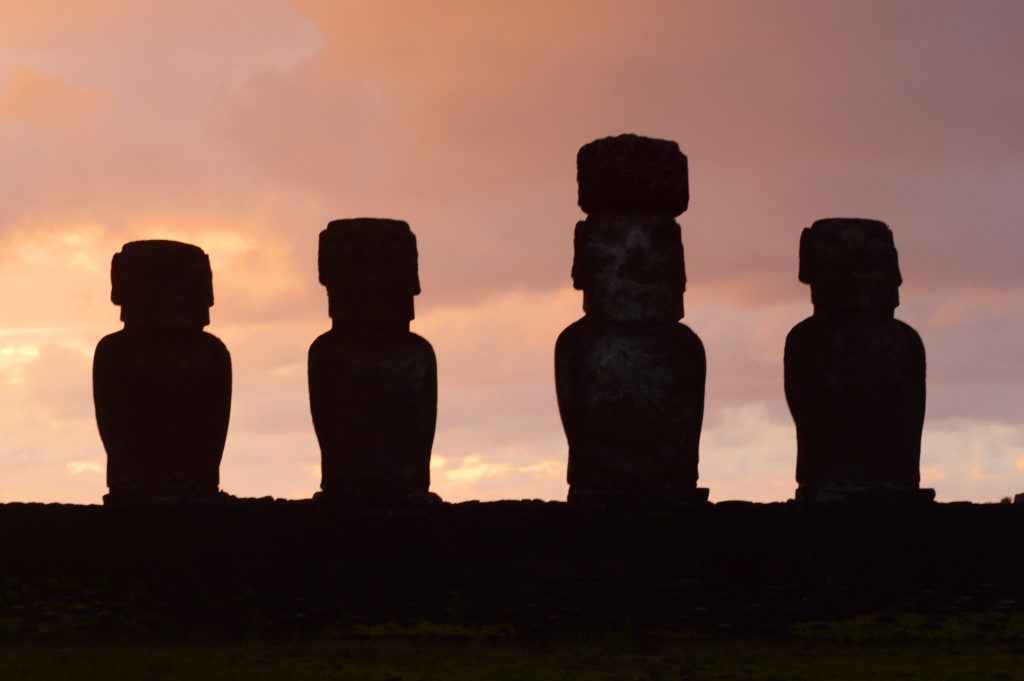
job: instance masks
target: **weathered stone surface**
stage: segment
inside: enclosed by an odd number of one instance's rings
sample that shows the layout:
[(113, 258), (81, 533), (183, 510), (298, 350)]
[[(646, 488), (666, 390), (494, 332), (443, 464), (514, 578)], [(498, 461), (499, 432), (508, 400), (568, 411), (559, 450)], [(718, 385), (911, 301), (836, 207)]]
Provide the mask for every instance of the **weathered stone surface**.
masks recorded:
[(814, 315), (794, 327), (787, 338), (784, 359), (786, 397), (797, 427), (797, 464), (798, 498), (811, 501), (834, 501), (858, 498), (932, 498), (932, 490), (918, 490), (921, 435), (925, 408), (925, 352), (919, 335), (909, 326), (893, 317), (901, 281), (892, 235), (885, 223), (859, 219), (820, 220), (804, 231), (801, 239), (800, 280), (811, 285)]
[(315, 340), (309, 351), (309, 381), (311, 412), (321, 451), (323, 499), (348, 505), (392, 506), (422, 503), (429, 501), (429, 465), (436, 420), (437, 385), (435, 356), (429, 342), (408, 330), (413, 314), (413, 296), (419, 293), (415, 238), (404, 221), (364, 219), (332, 221), (320, 236), (320, 281), (327, 285), (333, 328)]
[(701, 341), (687, 326), (675, 322), (641, 326), (591, 319), (589, 314), (562, 332), (556, 345), (556, 383), (562, 420), (570, 446), (568, 476), (570, 500), (621, 505), (671, 506), (691, 500), (698, 477), (698, 448), (703, 412), (706, 361)]
[(708, 491), (696, 489), (699, 438), (703, 413), (706, 361), (700, 338), (678, 321), (683, 315), (682, 297), (686, 281), (680, 230), (673, 217), (685, 208), (686, 186), (685, 160), (675, 143), (631, 136), (599, 140), (582, 148), (578, 157), (581, 206), (594, 212), (576, 226), (572, 275), (575, 288), (583, 290), (585, 316), (561, 333), (555, 347), (556, 385), (561, 416), (569, 444), (569, 501), (577, 505), (663, 508), (705, 501)]
[(575, 253), (572, 274), (574, 287), (584, 292), (583, 308), (589, 318), (612, 320), (627, 323), (675, 322), (683, 317), (683, 295), (686, 279), (680, 226), (665, 214), (639, 218), (616, 215), (600, 215), (577, 223), (574, 241)]
[(689, 199), (687, 161), (675, 142), (628, 134), (596, 140), (580, 148), (577, 158), (578, 204), (583, 211), (591, 215), (603, 211), (650, 211), (673, 217), (680, 215), (687, 209)]
[(112, 262), (112, 301), (122, 306), (123, 330), (104, 337), (96, 347), (93, 369), (94, 401), (98, 426), (108, 457), (106, 503), (132, 503), (214, 496), (218, 493), (219, 469), (228, 426), (231, 392), (230, 354), (218, 338), (203, 331), (213, 299), (209, 260), (199, 247), (170, 241), (142, 241), (126, 244)]

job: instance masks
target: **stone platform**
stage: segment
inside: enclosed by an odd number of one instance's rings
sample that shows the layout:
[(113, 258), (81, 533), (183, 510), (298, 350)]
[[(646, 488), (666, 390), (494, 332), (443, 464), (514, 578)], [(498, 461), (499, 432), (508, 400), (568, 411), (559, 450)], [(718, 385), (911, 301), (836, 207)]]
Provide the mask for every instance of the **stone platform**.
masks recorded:
[(607, 626), (774, 628), (793, 622), (897, 610), (950, 614), (975, 609), (997, 615), (1024, 607), (1024, 504), (939, 503), (907, 508), (802, 508), (793, 503), (723, 502), (676, 513), (606, 513), (577, 511), (560, 502), (514, 501), (438, 504), (418, 512), (352, 512), (309, 501), (227, 498), (222, 503), (134, 508), (13, 503), (0, 506), (0, 628), (28, 632), (64, 627), (79, 631), (205, 631), (221, 633), (318, 629), (344, 623), (424, 620), (463, 623), (505, 623), (524, 627)]

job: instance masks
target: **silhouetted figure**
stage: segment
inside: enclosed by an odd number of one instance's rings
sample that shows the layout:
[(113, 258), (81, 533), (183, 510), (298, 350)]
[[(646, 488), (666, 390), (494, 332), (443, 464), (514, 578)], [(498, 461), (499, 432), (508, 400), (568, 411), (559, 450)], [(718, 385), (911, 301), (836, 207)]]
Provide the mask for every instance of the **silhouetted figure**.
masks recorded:
[(232, 376), (229, 352), (220, 340), (202, 330), (209, 322), (209, 309), (213, 304), (212, 277), (208, 256), (197, 246), (173, 241), (155, 240), (126, 243), (111, 260), (112, 302), (120, 307), (124, 329), (103, 338), (96, 347), (93, 369), (94, 402), (100, 434), (108, 456), (107, 481), (110, 492), (104, 498), (105, 503), (127, 503), (212, 497), (218, 494), (219, 469), (229, 421)]
[(686, 280), (680, 226), (673, 220), (688, 207), (687, 160), (674, 142), (627, 135), (598, 140), (582, 147), (577, 156), (579, 204), (589, 217), (576, 225), (572, 274), (574, 287), (582, 290), (585, 316), (561, 332), (555, 347), (556, 385), (561, 416), (569, 446), (569, 501), (576, 505), (664, 508), (706, 501), (708, 490), (696, 488), (699, 440), (703, 416), (706, 363), (702, 342), (687, 326), (680, 324)]
[(416, 505), (437, 497), (429, 494), (429, 466), (436, 419), (437, 388), (436, 361), (432, 346), (424, 339), (408, 330), (414, 315), (413, 296), (420, 294), (415, 236), (404, 221), (362, 218), (332, 221), (319, 237), (319, 279), (327, 288), (332, 329), (315, 340), (310, 348), (308, 369), (311, 411), (321, 450), (322, 498), (347, 505), (362, 506)]
[(799, 280), (811, 286), (814, 315), (794, 327), (787, 337), (784, 360), (786, 397), (797, 428), (797, 499), (818, 502), (879, 498), (916, 500), (933, 498), (934, 490), (919, 490), (919, 463), (925, 404), (925, 353), (920, 337), (910, 326), (894, 318), (894, 308), (899, 305), (898, 288), (902, 282), (892, 235), (886, 224), (874, 220), (837, 218), (818, 221), (801, 233)]

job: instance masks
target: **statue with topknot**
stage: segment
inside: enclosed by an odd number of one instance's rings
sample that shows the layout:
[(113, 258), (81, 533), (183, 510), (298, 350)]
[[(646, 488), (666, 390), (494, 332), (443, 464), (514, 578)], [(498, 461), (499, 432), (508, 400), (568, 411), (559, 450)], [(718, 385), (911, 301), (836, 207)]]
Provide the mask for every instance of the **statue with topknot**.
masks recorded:
[(564, 330), (557, 340), (555, 351), (556, 388), (560, 412), (569, 447), (569, 503), (582, 507), (672, 509), (706, 502), (708, 490), (696, 487), (699, 443), (703, 415), (706, 366), (704, 347), (695, 333), (681, 323), (686, 278), (680, 227), (674, 219), (688, 207), (688, 179), (686, 158), (674, 142), (629, 135), (601, 139), (581, 147), (577, 157), (579, 205), (589, 216), (576, 224), (572, 273), (573, 286), (583, 291), (584, 316)]

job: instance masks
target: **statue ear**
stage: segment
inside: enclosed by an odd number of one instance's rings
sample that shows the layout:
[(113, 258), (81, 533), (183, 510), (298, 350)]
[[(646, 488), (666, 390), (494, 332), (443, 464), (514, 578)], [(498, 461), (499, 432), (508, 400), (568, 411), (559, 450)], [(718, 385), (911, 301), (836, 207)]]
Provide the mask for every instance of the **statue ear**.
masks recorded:
[(578, 290), (585, 290), (589, 285), (590, 269), (586, 253), (586, 244), (589, 234), (589, 226), (586, 221), (578, 221), (574, 233), (574, 255), (571, 273), (574, 288)]
[(896, 282), (896, 287), (902, 285), (902, 278), (898, 262), (898, 253), (895, 247), (892, 232), (890, 229), (888, 232), (888, 240), (890, 248), (891, 257), (891, 261), (890, 265)]
[(686, 291), (687, 276), (686, 275), (685, 262), (684, 247), (680, 241), (680, 264), (681, 284), (681, 288), (682, 292)]
[(810, 285), (812, 285), (817, 273), (817, 267), (816, 256), (813, 249), (813, 237), (812, 228), (804, 228), (801, 234), (799, 249), (799, 269), (798, 278), (800, 282)]
[(410, 267), (411, 273), (409, 282), (411, 295), (415, 296), (421, 293), (420, 281), (418, 277), (418, 254), (417, 241), (415, 235), (410, 232), (410, 237), (411, 245), (409, 248), (411, 259)]
[(210, 262), (209, 255), (204, 253), (205, 259), (204, 284), (203, 283), (204, 295), (208, 307), (212, 307), (214, 304), (214, 297), (212, 285), (212, 267)]
[(673, 221), (671, 232), (673, 236), (669, 246), (672, 253), (673, 266), (671, 270), (671, 285), (682, 294), (686, 289), (686, 276), (684, 247), (681, 236), (681, 229), (679, 225)]
[(319, 235), (318, 250), (318, 276), (320, 284), (327, 286), (329, 278), (328, 273), (332, 254), (330, 253), (331, 243), (327, 230), (322, 230)]
[(111, 300), (114, 305), (123, 305), (124, 299), (124, 287), (123, 260), (120, 252), (113, 254), (111, 265)]

